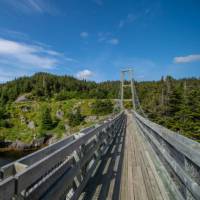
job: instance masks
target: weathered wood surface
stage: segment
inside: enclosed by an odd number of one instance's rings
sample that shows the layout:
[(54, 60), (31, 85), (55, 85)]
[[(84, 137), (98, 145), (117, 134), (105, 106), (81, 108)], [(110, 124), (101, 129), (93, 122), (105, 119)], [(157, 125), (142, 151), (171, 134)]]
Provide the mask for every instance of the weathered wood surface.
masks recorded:
[[(50, 200), (59, 199), (77, 199), (93, 173), (97, 165), (101, 160), (105, 153), (109, 148), (112, 141), (116, 138), (117, 134), (121, 133), (125, 126), (125, 117), (123, 112), (115, 116), (109, 118), (101, 124), (90, 129), (87, 129), (85, 133), (81, 132), (79, 135), (74, 135), (72, 139), (66, 139), (23, 158), (1, 169), (1, 178), (4, 180), (0, 180), (0, 199), (3, 200), (18, 199), (46, 199)], [(31, 160), (35, 161), (33, 164)]]
[(129, 199), (138, 200), (154, 199), (159, 200), (167, 200), (168, 198), (167, 193), (158, 175), (152, 162), (148, 152), (149, 148), (145, 143), (144, 139), (138, 131), (136, 127), (135, 121), (132, 116), (133, 115), (128, 114), (127, 127), (125, 142), (125, 149), (124, 153), (125, 153), (123, 164), (122, 177), (120, 188), (120, 199), (123, 200)]
[(189, 199), (193, 200), (195, 199), (200, 200), (200, 155), (199, 151), (200, 147), (200, 144), (165, 128), (146, 119), (134, 112), (134, 114), (140, 132), (146, 139), (151, 145), (162, 164), (165, 168), (165, 170), (162, 170), (162, 174), (166, 171), (167, 173), (164, 179), (164, 182), (168, 182), (169, 187), (166, 185), (169, 189), (169, 192), (177, 199)]
[(149, 146), (145, 144), (144, 138), (138, 131), (136, 127), (135, 121), (131, 114), (127, 113), (126, 129), (120, 133), (116, 139), (110, 147), (107, 153), (103, 159), (101, 164), (96, 174), (89, 182), (79, 199), (85, 199), (89, 200), (98, 199), (103, 200), (107, 199), (111, 200), (149, 200), (153, 199), (158, 200), (169, 200), (168, 196), (164, 186), (155, 168), (148, 151)]

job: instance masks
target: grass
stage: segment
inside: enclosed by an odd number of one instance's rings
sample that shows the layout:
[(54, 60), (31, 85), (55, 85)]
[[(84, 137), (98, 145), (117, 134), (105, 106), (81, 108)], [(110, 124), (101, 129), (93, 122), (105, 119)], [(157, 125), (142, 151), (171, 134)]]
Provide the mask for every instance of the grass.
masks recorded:
[[(55, 138), (59, 139), (65, 136), (78, 131), (95, 123), (96, 122), (84, 122), (78, 126), (74, 127), (70, 127), (70, 131), (66, 133), (64, 125), (67, 124), (68, 119), (67, 118), (67, 114), (71, 111), (73, 107), (79, 105), (81, 109), (81, 113), (86, 117), (92, 115), (90, 106), (94, 100), (93, 99), (81, 100), (75, 99), (59, 101), (52, 99), (48, 101), (36, 101), (16, 103), (12, 103), (7, 109), (11, 116), (10, 118), (10, 122), (13, 126), (10, 128), (0, 128), (0, 138), (4, 138), (6, 140), (12, 141), (19, 140), (26, 143), (30, 143), (33, 139), (34, 135), (38, 138), (42, 137), (42, 133), (40, 127), (41, 113), (42, 107), (46, 104), (51, 107), (52, 120), (56, 120), (56, 114), (57, 110), (62, 110), (64, 113), (63, 119), (60, 120), (55, 128), (45, 133), (52, 134)], [(35, 130), (31, 130), (26, 123), (22, 122), (21, 118), (24, 118), (26, 122), (30, 121), (34, 122), (36, 126)], [(26, 113), (21, 109), (24, 107), (30, 108)], [(103, 116), (99, 117), (102, 118)]]

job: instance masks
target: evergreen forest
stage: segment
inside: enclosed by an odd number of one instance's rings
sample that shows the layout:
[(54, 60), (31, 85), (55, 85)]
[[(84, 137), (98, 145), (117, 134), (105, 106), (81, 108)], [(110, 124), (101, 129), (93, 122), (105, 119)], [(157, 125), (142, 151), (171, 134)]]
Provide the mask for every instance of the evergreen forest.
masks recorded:
[[(77, 126), (83, 125), (87, 126), (90, 125), (90, 116), (98, 116), (92, 121), (99, 120), (101, 116), (105, 116), (116, 110), (117, 99), (120, 99), (120, 81), (108, 81), (97, 83), (93, 81), (79, 80), (71, 76), (60, 76), (41, 72), (29, 77), (22, 77), (6, 83), (0, 84), (0, 140), (15, 140), (17, 139), (28, 142), (32, 141), (32, 136), (40, 137), (48, 132), (56, 132), (58, 137), (62, 137), (62, 133), (66, 131), (66, 127), (65, 120), (68, 120), (67, 124), (75, 130)], [(177, 80), (170, 76), (163, 77), (158, 81), (135, 82), (135, 86), (141, 107), (149, 119), (168, 128), (195, 140), (200, 141), (200, 78), (186, 78)], [(125, 99), (131, 99), (131, 92), (127, 89), (125, 92)], [(131, 105), (126, 103), (126, 107), (131, 107)], [(29, 125), (27, 129), (27, 122)]]

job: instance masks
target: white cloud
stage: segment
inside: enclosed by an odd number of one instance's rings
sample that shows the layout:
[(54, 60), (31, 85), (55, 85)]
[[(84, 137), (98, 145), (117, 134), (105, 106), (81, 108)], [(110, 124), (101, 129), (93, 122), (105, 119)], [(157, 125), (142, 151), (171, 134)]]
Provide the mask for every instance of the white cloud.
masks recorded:
[(136, 10), (132, 13), (130, 13), (128, 14), (119, 21), (118, 28), (122, 28), (126, 25), (133, 23), (140, 20), (141, 22), (141, 20), (145, 20), (147, 19), (148, 21), (153, 18), (154, 18), (155, 14), (160, 12), (160, 4), (158, 3), (151, 3), (153, 4), (149, 7), (141, 7), (141, 8)]
[(14, 41), (4, 39), (0, 38), (0, 57), (8, 60), (19, 64), (19, 65), (23, 66), (27, 65), (29, 67), (34, 67), (45, 68), (47, 69), (55, 67), (58, 62), (58, 60), (56, 57), (59, 53), (44, 48), (40, 46), (35, 45), (31, 45)]
[(1, 37), (4, 37), (9, 38), (7, 37), (14, 39), (24, 40), (28, 40), (29, 38), (29, 36), (27, 34), (17, 31), (9, 29), (1, 28), (0, 29), (0, 33)]
[(125, 19), (121, 19), (119, 23), (119, 28), (123, 28), (125, 24), (128, 24), (133, 22), (137, 20), (140, 16), (138, 15), (132, 14), (128, 14)]
[[(20, 76), (27, 75), (31, 75), (38, 71), (53, 72), (59, 71), (63, 70), (71, 73), (75, 72), (71, 68), (76, 68), (75, 63), (78, 63), (79, 61), (73, 58), (65, 56), (65, 54), (54, 50), (50, 46), (43, 43), (37, 42), (30, 40), (26, 39), (26, 42), (22, 40), (6, 39), (0, 36), (0, 82), (8, 81)], [(70, 67), (69, 66), (70, 63)]]
[(113, 36), (113, 34), (109, 32), (99, 32), (98, 35), (98, 42), (102, 43), (106, 43), (114, 45), (118, 45), (119, 43), (119, 39)]
[(97, 36), (98, 36), (98, 42), (107, 42), (108, 41), (111, 36), (112, 38), (112, 33), (110, 32), (99, 32)]
[(119, 40), (116, 38), (110, 38), (112, 39), (108, 40), (108, 43), (114, 45), (118, 45), (119, 44)]
[(93, 76), (94, 75), (93, 72), (87, 69), (80, 71), (76, 74), (76, 77), (79, 79), (87, 79)]
[(89, 36), (88, 32), (81, 32), (80, 35), (82, 38), (87, 38)]
[(200, 61), (200, 54), (195, 54), (197, 55), (189, 55), (185, 56), (175, 57), (173, 60), (173, 62), (178, 64), (181, 63), (188, 63), (198, 61)]
[(71, 62), (78, 63), (79, 61), (73, 58), (67, 57), (65, 57), (64, 60), (67, 61)]
[(53, 3), (48, 1), (42, 0), (20, 0), (16, 1), (10, 0), (5, 0), (4, 2), (16, 10), (22, 11), (24, 13), (29, 14), (35, 12), (33, 13), (38, 13), (42, 14), (43, 13), (53, 14), (58, 14), (59, 12), (55, 6), (55, 5), (51, 4)]

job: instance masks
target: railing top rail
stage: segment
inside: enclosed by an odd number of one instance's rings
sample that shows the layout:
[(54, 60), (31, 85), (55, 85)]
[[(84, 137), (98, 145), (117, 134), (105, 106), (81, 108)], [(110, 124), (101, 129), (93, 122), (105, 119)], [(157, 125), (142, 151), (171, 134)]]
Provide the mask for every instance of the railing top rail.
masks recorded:
[(200, 166), (200, 143), (199, 143), (177, 133), (168, 129), (149, 120), (143, 117), (137, 113), (138, 112), (133, 111), (137, 119), (138, 119), (155, 132), (160, 136), (167, 142), (171, 145), (181, 153), (185, 155), (189, 160), (193, 161), (196, 165)]
[[(84, 177), (94, 170), (96, 165), (103, 154), (119, 131), (121, 131), (125, 120), (123, 113), (122, 112), (117, 115), (111, 117), (105, 120), (101, 124), (82, 130), (68, 141), (63, 140), (53, 145), (51, 145), (49, 149), (47, 147), (25, 157), (26, 159), (22, 158), (3, 168), (1, 172), (3, 175), (6, 174), (0, 182), (0, 199), (10, 199), (14, 196), (32, 197), (31, 195), (39, 197), (51, 193), (50, 191), (56, 192), (61, 197), (65, 191), (67, 195), (67, 190), (71, 188), (79, 188), (78, 181), (80, 185), (85, 182), (79, 182), (82, 180), (74, 179), (77, 176)], [(58, 187), (54, 189), (54, 185), (58, 183), (62, 184), (62, 188), (57, 191)], [(35, 162), (29, 161), (29, 158), (34, 160)], [(30, 165), (26, 165), (28, 161)], [(45, 153), (41, 153), (43, 150)]]
[[(1, 179), (4, 179), (10, 176), (12, 176), (16, 174), (17, 173), (13, 173), (14, 169), (16, 163), (19, 163), (27, 165), (27, 170), (32, 166), (34, 166), (41, 161), (43, 161), (53, 154), (54, 156), (55, 152), (59, 151), (72, 144), (76, 141), (81, 141), (77, 143), (85, 142), (85, 139), (89, 139), (93, 135), (92, 133), (98, 131), (96, 130), (102, 129), (111, 121), (117, 119), (122, 113), (121, 111), (121, 113), (106, 119), (101, 124), (94, 126), (94, 125), (88, 128), (83, 129), (79, 132), (72, 135), (59, 141), (41, 149), (28, 155), (10, 163), (0, 168), (1, 175)], [(78, 135), (81, 133), (80, 137), (76, 137), (76, 135)]]

